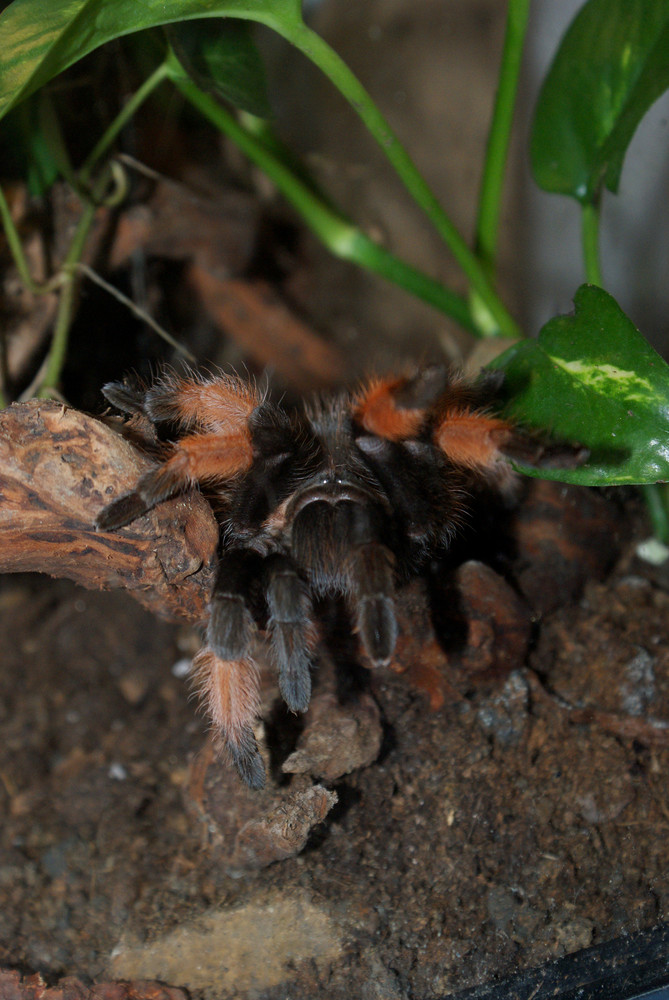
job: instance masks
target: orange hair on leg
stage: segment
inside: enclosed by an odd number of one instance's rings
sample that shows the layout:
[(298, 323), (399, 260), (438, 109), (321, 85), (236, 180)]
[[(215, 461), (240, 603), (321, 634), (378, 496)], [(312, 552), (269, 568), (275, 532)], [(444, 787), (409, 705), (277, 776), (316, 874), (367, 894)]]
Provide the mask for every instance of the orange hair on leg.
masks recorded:
[(419, 431), (425, 419), (425, 410), (420, 408), (405, 408), (397, 406), (396, 395), (408, 382), (408, 378), (374, 379), (354, 400), (354, 417), (366, 431), (379, 437), (396, 441), (415, 436)]
[(251, 466), (253, 458), (251, 440), (249, 430), (245, 429), (225, 435), (218, 433), (189, 435), (179, 440), (172, 455), (163, 466), (167, 476), (173, 475), (186, 485), (196, 481), (214, 481), (218, 479), (226, 479), (245, 471)]
[(261, 401), (256, 388), (236, 377), (221, 375), (208, 378), (191, 373), (185, 376), (171, 374), (166, 376), (148, 391), (146, 397), (146, 411), (151, 419), (157, 421), (173, 421), (184, 427), (199, 426), (207, 430), (229, 433), (237, 432)]
[(510, 424), (499, 418), (493, 417), (481, 411), (462, 408), (451, 408), (441, 418), (434, 428), (434, 441), (449, 461), (458, 466), (482, 472), (496, 472), (503, 457), (503, 447), (513, 437), (514, 429)]
[(246, 658), (232, 661), (220, 659), (210, 647), (204, 647), (193, 660), (193, 675), (197, 693), (224, 747), (230, 754), (239, 772), (251, 788), (262, 788), (265, 780), (265, 771), (253, 731), (253, 724), (260, 713), (259, 680), (258, 669), (253, 660)]
[(253, 457), (250, 436), (246, 429), (242, 432), (225, 436), (217, 434), (193, 434), (183, 438), (175, 445), (169, 458), (162, 464), (144, 474), (138, 484), (136, 491), (146, 503), (148, 509), (176, 494), (184, 491), (198, 482), (211, 482), (224, 481), (250, 468)]

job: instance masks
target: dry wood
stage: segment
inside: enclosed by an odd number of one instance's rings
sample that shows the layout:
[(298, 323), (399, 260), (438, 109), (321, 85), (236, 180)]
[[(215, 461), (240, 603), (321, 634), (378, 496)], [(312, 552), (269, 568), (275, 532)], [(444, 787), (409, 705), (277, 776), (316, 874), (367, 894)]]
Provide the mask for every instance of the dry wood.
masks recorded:
[(197, 297), (220, 328), (226, 332), (259, 367), (272, 367), (286, 384), (301, 392), (337, 387), (345, 381), (347, 367), (342, 355), (335, 346), (327, 343), (293, 312), (270, 285), (260, 280), (222, 279), (198, 263), (193, 263), (187, 268), (186, 279), (189, 288)]
[(73, 976), (69, 976), (60, 980), (56, 985), (48, 986), (39, 973), (22, 977), (16, 970), (0, 970), (0, 1000), (187, 1000), (187, 995), (183, 990), (153, 981), (105, 982), (86, 983)]
[(198, 492), (171, 500), (114, 534), (95, 531), (94, 520), (100, 509), (120, 494), (131, 490), (151, 460), (109, 424), (56, 402), (35, 400), (13, 405), (0, 413), (0, 572), (36, 571), (71, 579), (89, 589), (124, 588), (149, 609), (163, 617), (200, 621), (204, 619), (212, 581), (212, 563), (219, 531), (208, 503)]

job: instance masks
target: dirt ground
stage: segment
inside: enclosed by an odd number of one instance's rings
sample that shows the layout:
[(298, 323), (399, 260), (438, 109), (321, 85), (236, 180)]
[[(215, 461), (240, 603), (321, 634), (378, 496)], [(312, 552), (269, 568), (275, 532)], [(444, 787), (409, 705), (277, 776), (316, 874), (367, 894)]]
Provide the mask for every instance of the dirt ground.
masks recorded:
[[(195, 629), (159, 621), (123, 592), (87, 592), (66, 582), (18, 574), (0, 581), (0, 968), (58, 983), (63, 977), (132, 983), (127, 995), (214, 1000), (306, 1000), (314, 997), (398, 1000), (440, 997), (669, 920), (669, 580), (634, 554), (649, 530), (638, 498), (541, 484), (524, 488), (514, 509), (483, 507), (452, 555), (397, 597), (402, 634), (393, 668), (369, 671), (361, 663), (339, 608), (322, 607), (323, 634), (310, 713), (298, 721), (281, 707), (271, 671), (263, 671), (263, 740), (271, 779), (265, 792), (251, 792), (213, 755), (185, 675), (199, 640)], [(308, 237), (296, 239), (273, 200), (213, 185), (203, 156), (178, 171), (202, 196), (174, 205), (175, 189), (154, 191), (147, 277), (156, 310), (182, 332), (197, 355), (269, 374), (278, 390), (296, 394), (414, 358), (460, 358), (464, 338), (441, 317), (326, 256)], [(385, 105), (431, 183), (442, 191), (460, 190), (455, 219), (467, 228), (495, 74), (488, 54), (500, 48), (504, 4), (431, 2), (410, 18), (407, 3), (369, 0), (338, 13), (325, 3), (319, 26)], [(301, 108), (306, 126), (290, 110), (301, 83), (287, 67), (277, 116), (344, 201), (393, 247), (447, 280), (451, 266), (435, 240), (352, 130), (335, 127), (341, 107), (314, 119), (323, 92), (314, 84)], [(63, 385), (71, 403), (99, 413), (101, 383), (160, 355), (157, 342), (88, 288)], [(147, 202), (140, 199), (117, 228), (115, 278), (134, 260)], [(512, 224), (503, 257), (508, 300), (522, 314), (522, 275), (514, 271)], [(464, 88), (446, 130), (434, 65)], [(400, 63), (365, 64), (369, 41), (392, 41)], [(185, 231), (196, 232), (188, 273), (173, 252)], [(448, 66), (427, 56), (445, 35), (453, 41)], [(220, 263), (215, 291), (205, 281), (214, 260)], [(156, 143), (155, 168), (169, 171)], [(262, 339), (269, 320), (277, 336)]]
[[(382, 730), (374, 763), (332, 780), (275, 774), (267, 792), (252, 793), (223, 765), (207, 760), (207, 741), (179, 667), (192, 647), (192, 633), (156, 621), (122, 593), (97, 594), (33, 577), (7, 578), (0, 594), (0, 641), (3, 652), (0, 770), (3, 821), (0, 848), (0, 964), (56, 979), (68, 975), (107, 980), (161, 980), (202, 997), (437, 997), (657, 923), (668, 916), (669, 597), (625, 551), (606, 580), (586, 582), (581, 597), (536, 619), (528, 665), (511, 661), (480, 682), (474, 660), (485, 644), (476, 638), (476, 615), (468, 614), (469, 647), (435, 659), (419, 612), (409, 607), (430, 677), (377, 670), (357, 697), (326, 713), (330, 761), (340, 755), (338, 733)], [(253, 826), (298, 822), (308, 793), (336, 792), (336, 804), (308, 817), (306, 848), (266, 867), (266, 855), (287, 833), (254, 841)], [(277, 760), (283, 760), (300, 736), (267, 680), (266, 734)], [(313, 704), (327, 703), (327, 654)], [(515, 562), (527, 591), (534, 589), (533, 564)], [(505, 621), (498, 594), (483, 620)]]

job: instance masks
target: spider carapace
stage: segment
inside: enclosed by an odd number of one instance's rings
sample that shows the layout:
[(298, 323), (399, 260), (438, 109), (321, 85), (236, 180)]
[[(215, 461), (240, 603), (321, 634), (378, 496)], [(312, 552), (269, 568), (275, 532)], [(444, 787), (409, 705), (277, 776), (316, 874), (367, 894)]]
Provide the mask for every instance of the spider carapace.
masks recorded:
[(544, 445), (492, 413), (490, 407), (502, 380), (491, 372), (471, 382), (444, 367), (432, 366), (408, 376), (371, 380), (358, 391), (316, 400), (295, 413), (265, 399), (254, 385), (233, 376), (167, 375), (147, 388), (112, 382), (102, 389), (107, 399), (124, 413), (139, 413), (175, 432), (160, 461), (140, 478), (135, 490), (103, 508), (95, 523), (99, 530), (114, 530), (127, 524), (167, 498), (198, 485), (209, 491), (219, 512), (221, 539), (205, 644), (194, 660), (193, 673), (213, 724), (244, 780), (253, 788), (263, 787), (264, 768), (252, 727), (259, 712), (258, 670), (252, 654), (259, 630), (264, 631), (286, 705), (295, 712), (305, 712), (310, 701), (312, 660), (316, 641), (315, 602), (328, 594), (346, 598), (352, 623), (373, 665), (389, 663), (398, 635), (393, 599), (396, 582), (420, 570), (431, 556), (447, 547), (466, 510), (469, 484), (481, 476), (503, 486), (513, 475), (508, 458), (539, 466), (574, 460), (574, 449)]

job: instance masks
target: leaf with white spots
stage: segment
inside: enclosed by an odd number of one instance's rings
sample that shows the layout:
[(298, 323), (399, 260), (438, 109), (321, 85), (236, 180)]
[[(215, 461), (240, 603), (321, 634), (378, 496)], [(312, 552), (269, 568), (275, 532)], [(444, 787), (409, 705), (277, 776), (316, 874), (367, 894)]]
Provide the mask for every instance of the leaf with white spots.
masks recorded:
[(571, 315), (555, 317), (544, 326), (537, 340), (520, 341), (492, 364), (506, 373), (507, 412), (525, 426), (544, 430), (560, 440), (583, 444), (590, 449), (589, 461), (577, 469), (523, 470), (531, 475), (585, 485), (642, 484), (669, 481), (669, 367), (651, 347), (610, 295), (598, 287), (583, 285), (575, 294), (575, 311)]

